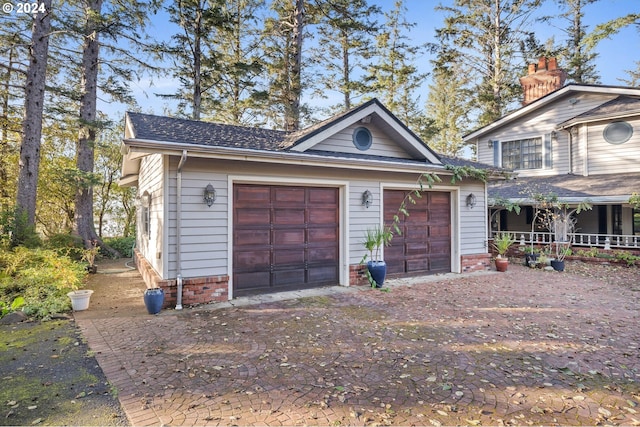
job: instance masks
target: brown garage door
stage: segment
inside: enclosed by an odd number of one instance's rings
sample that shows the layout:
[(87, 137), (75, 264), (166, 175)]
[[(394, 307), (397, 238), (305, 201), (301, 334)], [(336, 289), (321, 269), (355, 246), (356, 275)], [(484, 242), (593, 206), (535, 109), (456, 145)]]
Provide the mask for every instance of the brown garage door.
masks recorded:
[[(416, 203), (407, 202), (406, 206), (409, 216), (402, 215), (398, 225), (403, 235), (395, 233), (390, 245), (384, 251), (389, 273), (439, 273), (451, 271), (451, 228), (450, 193), (442, 192), (422, 192), (423, 198), (413, 197)], [(384, 223), (390, 225), (408, 191), (384, 190)]]
[(339, 196), (337, 188), (323, 188), (251, 185), (234, 185), (233, 275), (234, 296), (275, 291), (305, 288), (338, 283), (339, 259)]

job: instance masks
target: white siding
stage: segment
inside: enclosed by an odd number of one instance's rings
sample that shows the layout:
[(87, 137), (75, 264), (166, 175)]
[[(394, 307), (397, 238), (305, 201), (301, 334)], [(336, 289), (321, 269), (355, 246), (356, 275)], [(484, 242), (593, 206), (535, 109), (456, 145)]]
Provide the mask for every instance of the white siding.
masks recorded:
[[(481, 140), (477, 141), (478, 155), (478, 161), (490, 164), (494, 164), (493, 149), (488, 146), (488, 140), (508, 141), (536, 137), (541, 137), (552, 132), (556, 125), (606, 102), (616, 97), (618, 95), (586, 94), (570, 94), (553, 103), (537, 109), (505, 126), (495, 130), (489, 134), (483, 135)], [(549, 169), (526, 169), (518, 170), (519, 176), (553, 175), (565, 174), (571, 171), (571, 163), (569, 157), (569, 136), (567, 132), (561, 130), (553, 142), (553, 167)], [(576, 141), (574, 141), (574, 165), (580, 167), (582, 163), (576, 160)]]
[[(341, 213), (341, 250), (342, 268), (341, 281), (345, 284), (348, 277), (348, 266), (359, 263), (366, 251), (362, 243), (366, 228), (381, 224), (382, 214), (381, 193), (383, 186), (392, 183), (397, 188), (415, 189), (419, 173), (383, 173), (375, 171), (345, 171), (333, 169), (293, 166), (286, 167), (256, 163), (208, 160), (188, 158), (183, 169), (182, 231), (182, 273), (184, 278), (231, 274), (229, 267), (231, 227), (232, 221), (228, 215), (233, 196), (228, 193), (233, 183), (248, 183), (282, 185), (327, 186), (339, 188), (342, 194)], [(442, 176), (443, 182), (437, 186), (439, 191), (450, 191), (458, 198), (452, 197), (452, 258), (457, 269), (459, 255), (466, 254), (486, 253), (485, 198), (484, 185), (476, 181), (454, 186), (449, 185), (449, 177)], [(178, 158), (171, 158), (168, 177), (169, 192), (168, 225), (169, 271), (167, 277), (174, 278), (176, 273), (176, 171)], [(202, 191), (210, 182), (217, 191), (217, 199), (212, 207), (207, 207), (202, 200)], [(367, 190), (373, 194), (373, 204), (368, 208), (362, 205), (362, 193)], [(477, 197), (477, 205), (472, 209), (466, 208), (466, 196), (472, 192)], [(456, 220), (458, 211), (462, 213), (460, 220)]]
[(640, 119), (636, 118), (634, 121), (630, 119), (626, 120), (629, 124), (633, 126), (633, 135), (628, 141), (622, 144), (611, 144), (605, 141), (603, 134), (604, 129), (609, 122), (601, 123), (589, 124), (585, 133), (588, 150), (588, 175), (599, 174), (638, 172), (640, 169), (639, 161), (640, 155)]
[[(402, 149), (384, 133), (374, 126), (370, 124), (365, 125), (357, 123), (336, 134), (332, 137), (313, 146), (313, 150), (333, 151), (334, 152), (363, 154), (401, 158), (412, 158), (409, 154)], [(359, 127), (366, 127), (372, 133), (372, 146), (366, 151), (362, 151), (355, 147), (353, 143), (353, 131)]]
[(151, 195), (150, 210), (150, 234), (143, 233), (142, 220), (142, 209), (138, 209), (137, 216), (137, 248), (150, 263), (153, 268), (161, 275), (163, 271), (162, 266), (163, 229), (164, 215), (163, 205), (164, 197), (163, 181), (164, 177), (164, 159), (162, 155), (158, 154), (154, 154), (142, 158), (140, 168), (138, 188), (138, 197), (142, 195), (145, 191)]
[[(201, 159), (188, 158), (182, 170), (181, 239), (181, 246), (182, 276), (186, 278), (213, 275), (222, 275), (227, 274), (227, 260), (228, 252), (227, 239), (228, 229), (227, 206), (229, 197), (227, 186), (227, 174), (218, 172)], [(169, 247), (169, 277), (175, 277), (177, 271), (176, 256), (177, 184), (177, 170), (178, 158), (172, 158), (170, 164), (169, 183), (169, 225), (168, 229)], [(216, 202), (209, 208), (203, 201), (203, 195), (204, 189), (210, 183), (216, 191)]]
[[(460, 240), (460, 249), (461, 255), (478, 254), (487, 252), (487, 214), (484, 183), (476, 181), (468, 181), (461, 184), (459, 195), (460, 217), (460, 228), (459, 232)], [(471, 209), (466, 206), (466, 197), (472, 193), (476, 196), (476, 205)], [(452, 233), (455, 233), (455, 221), (452, 228)]]

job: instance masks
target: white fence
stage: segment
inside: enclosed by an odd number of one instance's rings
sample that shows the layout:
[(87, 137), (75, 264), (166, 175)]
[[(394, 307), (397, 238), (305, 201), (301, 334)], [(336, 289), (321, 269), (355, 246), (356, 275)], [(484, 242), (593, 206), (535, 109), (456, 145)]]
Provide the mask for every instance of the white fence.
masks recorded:
[[(629, 249), (640, 249), (640, 235), (618, 235), (604, 234), (582, 233), (574, 233), (572, 236), (572, 246), (598, 247), (608, 249), (614, 248)], [(516, 244), (522, 245), (534, 243), (543, 245), (553, 243), (553, 233), (545, 232), (504, 231), (514, 234), (516, 239)], [(493, 236), (498, 233), (502, 231), (493, 231)]]

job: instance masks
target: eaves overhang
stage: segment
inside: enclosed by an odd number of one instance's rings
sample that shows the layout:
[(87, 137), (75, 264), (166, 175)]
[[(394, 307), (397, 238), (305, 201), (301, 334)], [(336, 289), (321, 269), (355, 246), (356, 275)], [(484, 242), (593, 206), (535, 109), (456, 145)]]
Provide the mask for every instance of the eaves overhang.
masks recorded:
[(231, 147), (209, 146), (202, 146), (173, 142), (136, 139), (126, 139), (122, 141), (126, 148), (123, 160), (123, 170), (127, 169), (127, 162), (139, 161), (141, 157), (154, 153), (173, 156), (181, 156), (186, 149), (191, 157), (243, 161), (267, 163), (274, 163), (286, 165), (301, 165), (359, 170), (376, 170), (388, 172), (422, 173), (427, 172), (435, 172), (447, 175), (452, 174), (441, 164), (434, 164), (424, 161), (409, 160), (398, 158), (398, 160), (388, 159), (341, 157), (339, 153), (321, 156), (302, 152), (260, 150)]

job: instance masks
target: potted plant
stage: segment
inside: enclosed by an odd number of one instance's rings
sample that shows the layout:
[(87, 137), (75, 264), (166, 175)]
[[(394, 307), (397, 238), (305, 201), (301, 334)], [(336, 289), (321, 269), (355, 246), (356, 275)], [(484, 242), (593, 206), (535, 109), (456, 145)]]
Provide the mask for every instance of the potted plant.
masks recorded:
[[(367, 269), (371, 285), (378, 288), (382, 287), (386, 274), (387, 267), (385, 261), (381, 259), (380, 255), (382, 246), (388, 246), (393, 236), (391, 230), (387, 227), (378, 226), (374, 228), (368, 228), (365, 233), (365, 239), (363, 243), (365, 247), (369, 252), (369, 260), (367, 263)], [(367, 260), (367, 255), (365, 255), (364, 260)]]
[(494, 236), (493, 246), (497, 253), (495, 260), (496, 269), (501, 272), (506, 272), (508, 265), (508, 258), (505, 256), (508, 250), (515, 242), (515, 237), (512, 233), (504, 232), (499, 232)]
[(523, 249), (523, 250), (525, 254), (525, 261), (524, 265), (527, 266), (531, 267), (535, 267), (538, 262), (539, 255), (539, 250), (536, 248), (532, 246), (528, 246)]

